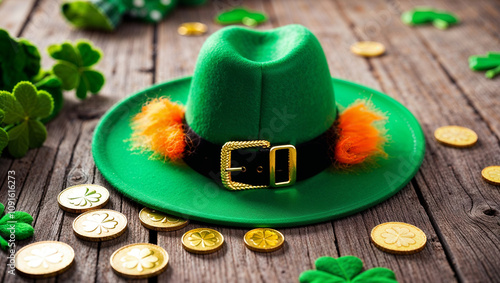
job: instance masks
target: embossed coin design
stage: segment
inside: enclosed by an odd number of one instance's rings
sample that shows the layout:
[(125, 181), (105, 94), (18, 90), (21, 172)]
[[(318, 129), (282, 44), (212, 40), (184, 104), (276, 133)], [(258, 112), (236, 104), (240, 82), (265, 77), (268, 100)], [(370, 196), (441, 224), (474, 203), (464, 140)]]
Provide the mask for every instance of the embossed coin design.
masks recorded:
[(222, 234), (215, 230), (208, 228), (199, 228), (188, 231), (184, 234), (182, 238), (182, 243), (184, 248), (188, 251), (193, 253), (202, 254), (206, 254), (215, 252), (222, 248), (224, 242), (224, 238)]
[(25, 246), (16, 253), (15, 258), (15, 268), (19, 273), (32, 278), (45, 278), (54, 276), (62, 273), (70, 268), (75, 258), (74, 250), (66, 243), (55, 241), (41, 241)]
[(385, 47), (382, 43), (370, 41), (362, 41), (354, 44), (350, 47), (351, 52), (357, 55), (365, 57), (374, 57), (379, 56), (385, 53)]
[(108, 203), (109, 199), (109, 191), (105, 188), (101, 186), (92, 184), (83, 184), (69, 187), (59, 193), (58, 198), (58, 203), (60, 208), (66, 211), (73, 213), (80, 213), (88, 211), (94, 209), (98, 209), (104, 207)]
[(140, 279), (156, 276), (166, 270), (169, 259), (168, 253), (161, 247), (153, 244), (145, 243), (137, 243), (122, 247), (117, 250), (111, 255), (110, 260), (111, 266), (115, 272), (127, 278)]
[(445, 126), (439, 128), (435, 130), (434, 135), (436, 140), (441, 143), (445, 145), (456, 147), (468, 147), (473, 146), (477, 142), (478, 138), (476, 133), (470, 129), (464, 127), (458, 126)]
[(207, 26), (205, 24), (198, 22), (188, 22), (181, 24), (178, 28), (178, 32), (180, 35), (191, 36), (195, 36), (204, 34), (207, 30)]
[(127, 220), (125, 215), (116, 211), (105, 209), (98, 210), (93, 210), (82, 214), (75, 219), (73, 223), (73, 228), (74, 232), (79, 238), (90, 241), (104, 241), (113, 239), (118, 237), (124, 233), (127, 227)]
[(284, 237), (282, 233), (276, 230), (268, 228), (257, 228), (247, 232), (244, 237), (244, 242), (247, 248), (254, 251), (261, 252), (271, 252), (275, 251), (279, 249), (283, 246), (284, 242)]
[(145, 207), (139, 213), (139, 217), (142, 225), (149, 229), (160, 231), (172, 231), (180, 229), (188, 225), (190, 221), (173, 216), (167, 215), (149, 208)]
[(488, 182), (495, 185), (500, 185), (500, 166), (491, 166), (484, 168), (482, 171), (482, 177)]
[(409, 224), (400, 222), (388, 222), (375, 226), (371, 232), (371, 239), (375, 246), (381, 250), (389, 253), (398, 254), (412, 254), (423, 250), (426, 244), (427, 238), (424, 232), (419, 228)]

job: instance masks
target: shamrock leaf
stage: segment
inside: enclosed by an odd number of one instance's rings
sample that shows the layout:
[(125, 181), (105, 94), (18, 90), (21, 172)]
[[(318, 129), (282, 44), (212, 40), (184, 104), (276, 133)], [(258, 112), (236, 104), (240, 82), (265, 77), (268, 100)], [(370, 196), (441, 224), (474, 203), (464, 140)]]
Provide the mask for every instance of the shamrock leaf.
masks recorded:
[[(3, 150), (8, 144), (8, 140), (9, 140), (7, 132), (2, 128), (0, 126), (0, 155), (1, 155)], [(5, 116), (5, 112), (4, 111), (0, 109), (0, 125), (1, 125), (3, 121)], [(1, 207), (0, 214), (3, 213), (4, 208), (2, 204)]]
[(92, 66), (96, 64), (100, 59), (102, 55), (101, 51), (93, 47), (92, 44), (86, 41), (78, 41), (74, 46), (69, 41), (58, 45), (53, 45), (49, 46), (48, 51), (51, 57), (58, 60), (51, 71), (61, 80), (63, 89), (68, 90), (76, 89), (76, 94), (78, 98), (85, 99), (89, 91), (94, 94), (100, 91), (105, 82), (103, 74), (92, 69)]
[(31, 224), (32, 224), (33, 220), (32, 216), (25, 212), (19, 211), (8, 213), (0, 219), (0, 247), (5, 251), (8, 247), (8, 242), (5, 240), (10, 238), (13, 233), (16, 240), (24, 240), (34, 235), (34, 229)]
[(491, 79), (495, 77), (496, 75), (500, 74), (500, 52), (489, 52), (485, 55), (474, 55), (469, 57), (469, 66), (471, 70), (479, 71), (480, 70), (488, 70), (485, 75), (486, 77)]
[(418, 7), (402, 14), (401, 18), (404, 23), (411, 26), (416, 25), (420, 25), (424, 24), (431, 23), (438, 29), (447, 29), (451, 25), (460, 23), (458, 17), (451, 13), (446, 11), (442, 11), (429, 7)]
[(255, 26), (266, 21), (267, 19), (267, 15), (261, 12), (256, 11), (252, 11), (245, 8), (240, 7), (231, 10), (220, 13), (215, 19), (216, 22), (223, 25), (237, 24), (241, 23), (248, 26)]
[(359, 258), (352, 256), (344, 256), (336, 259), (331, 257), (320, 257), (315, 261), (316, 270), (309, 270), (304, 272), (300, 275), (299, 280), (302, 283), (367, 283), (371, 282), (386, 283), (397, 283), (394, 272), (388, 269), (379, 267), (368, 270), (360, 274), (362, 270), (363, 264)]
[(29, 82), (20, 82), (15, 86), (12, 94), (4, 91), (0, 91), (0, 107), (5, 113), (4, 123), (9, 124), (7, 133), (9, 137), (8, 148), (11, 155), (17, 158), (24, 156), (28, 149), (38, 147), (42, 145), (46, 138), (47, 134), (45, 127), (38, 119), (47, 117), (52, 113), (54, 105), (53, 99), (51, 95), (45, 91), (37, 91), (36, 87)]
[(10, 91), (19, 81), (30, 80), (37, 75), (40, 69), (40, 62), (41, 58), (37, 48), (31, 43), (25, 39), (21, 39), (17, 41), (11, 37), (7, 31), (0, 29), (0, 90), (5, 90)]
[(64, 103), (64, 99), (62, 91), (62, 83), (60, 79), (56, 76), (50, 73), (45, 75), (42, 79), (38, 80), (35, 85), (39, 90), (44, 90), (51, 94), (54, 101), (54, 109), (51, 115), (40, 120), (44, 123), (46, 123), (55, 118), (62, 109)]

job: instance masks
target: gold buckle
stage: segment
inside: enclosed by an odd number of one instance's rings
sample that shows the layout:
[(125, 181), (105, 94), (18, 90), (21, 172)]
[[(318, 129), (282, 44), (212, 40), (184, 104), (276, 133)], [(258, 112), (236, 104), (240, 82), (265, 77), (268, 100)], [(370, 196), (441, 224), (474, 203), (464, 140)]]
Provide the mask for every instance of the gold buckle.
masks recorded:
[[(282, 145), (278, 146), (275, 146), (270, 149), (270, 186), (279, 187), (291, 185), (295, 183), (296, 179), (296, 148), (292, 145)], [(259, 147), (268, 148), (270, 147), (270, 142), (263, 140), (257, 140), (255, 141), (236, 141), (226, 142), (223, 146), (221, 152), (221, 180), (224, 187), (230, 190), (240, 190), (266, 188), (269, 187), (268, 185), (254, 185), (232, 181), (231, 176), (231, 172), (240, 171), (245, 171), (245, 167), (231, 167), (231, 152), (238, 149)], [(288, 150), (289, 152), (288, 168), (289, 176), (288, 180), (284, 182), (280, 182), (276, 183), (276, 177), (275, 173), (276, 167), (276, 150)]]

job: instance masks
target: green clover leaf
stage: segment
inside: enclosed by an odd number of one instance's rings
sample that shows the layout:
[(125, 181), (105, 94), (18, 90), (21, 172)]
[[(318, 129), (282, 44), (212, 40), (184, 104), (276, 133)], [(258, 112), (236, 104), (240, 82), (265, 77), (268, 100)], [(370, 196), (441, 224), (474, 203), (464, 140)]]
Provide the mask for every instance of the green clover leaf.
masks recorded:
[[(4, 129), (0, 127), (0, 155), (1, 155), (3, 150), (8, 144), (8, 142), (9, 138), (7, 133)], [(0, 125), (1, 125), (3, 121), (5, 116), (5, 112), (4, 111), (0, 109)], [(1, 207), (0, 214), (3, 213), (3, 209), (5, 208), (1, 204), (0, 209)]]
[(363, 267), (363, 263), (359, 258), (352, 256), (344, 256), (336, 259), (331, 257), (320, 257), (315, 262), (316, 270), (309, 270), (302, 273), (299, 278), (300, 283), (370, 283), (397, 283), (394, 272), (386, 268), (377, 267), (361, 273)]
[(500, 74), (500, 52), (489, 52), (485, 55), (474, 55), (469, 57), (469, 65), (470, 69), (475, 71), (486, 70), (485, 76), (490, 79), (491, 79)]
[[(32, 226), (33, 219), (31, 215), (25, 212), (20, 211), (16, 211), (5, 214), (0, 220), (0, 248), (3, 250), (7, 250), (10, 244), (6, 241), (11, 237), (11, 234), (14, 234), (16, 240), (22, 240), (26, 239), (30, 237), (34, 234), (34, 229)], [(0, 203), (0, 215), (2, 215), (5, 209), (4, 205)]]
[(458, 17), (450, 12), (437, 10), (431, 7), (418, 7), (413, 9), (402, 14), (401, 19), (404, 23), (411, 26), (424, 24), (431, 23), (438, 29), (447, 29), (450, 25), (454, 25), (459, 23)]
[(76, 94), (78, 98), (85, 99), (89, 91), (94, 94), (100, 91), (106, 81), (103, 74), (92, 69), (93, 64), (94, 66), (100, 59), (103, 53), (98, 49), (93, 47), (91, 43), (86, 41), (79, 41), (74, 45), (69, 42), (67, 42), (57, 45), (53, 45), (49, 46), (48, 51), (50, 56), (58, 61), (53, 67), (52, 72), (62, 81), (62, 88), (66, 90), (76, 89)]
[(8, 32), (0, 28), (0, 90), (11, 91), (16, 84), (20, 81), (26, 80), (30, 80), (37, 75), (40, 69), (40, 63), (41, 57), (35, 45), (24, 39), (15, 40), (14, 38), (11, 38)]
[(267, 21), (267, 15), (261, 12), (256, 11), (252, 11), (242, 7), (240, 7), (227, 11), (225, 11), (216, 16), (215, 21), (222, 25), (239, 24), (241, 23), (248, 26), (256, 26), (261, 23)]
[(0, 107), (5, 113), (4, 123), (9, 124), (7, 133), (9, 138), (7, 147), (11, 155), (17, 158), (24, 156), (29, 149), (39, 147), (43, 144), (47, 136), (47, 132), (44, 125), (40, 121), (41, 118), (47, 117), (52, 113), (54, 106), (53, 98), (50, 94), (42, 90), (38, 91), (32, 83), (28, 82), (20, 82), (15, 86), (12, 94), (4, 91), (0, 91)]
[(54, 101), (54, 109), (51, 115), (40, 120), (44, 123), (46, 123), (55, 118), (62, 109), (64, 103), (64, 99), (62, 89), (62, 83), (60, 79), (56, 76), (50, 73), (44, 75), (42, 79), (38, 80), (35, 85), (39, 90), (44, 90), (51, 94)]

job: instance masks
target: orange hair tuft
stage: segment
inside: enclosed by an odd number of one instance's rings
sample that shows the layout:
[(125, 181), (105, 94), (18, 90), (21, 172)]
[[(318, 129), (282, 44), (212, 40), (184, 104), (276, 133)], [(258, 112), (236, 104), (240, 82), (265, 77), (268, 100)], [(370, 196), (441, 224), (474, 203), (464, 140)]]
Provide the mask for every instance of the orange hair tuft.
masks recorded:
[(387, 141), (383, 128), (375, 126), (375, 122), (383, 121), (387, 119), (384, 114), (379, 113), (372, 109), (370, 103), (362, 101), (355, 104), (347, 108), (339, 115), (336, 131), (337, 139), (335, 144), (334, 153), (335, 162), (341, 166), (348, 166), (362, 163), (371, 157), (378, 156), (388, 156), (382, 148)]
[(172, 102), (167, 98), (159, 98), (148, 102), (142, 107), (141, 111), (133, 117), (132, 124), (133, 133), (131, 140), (134, 148), (139, 148), (143, 150), (153, 151), (153, 157), (160, 157), (165, 160), (176, 161), (183, 158), (186, 146), (185, 135), (183, 128), (184, 109), (181, 105)]

